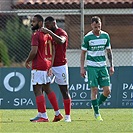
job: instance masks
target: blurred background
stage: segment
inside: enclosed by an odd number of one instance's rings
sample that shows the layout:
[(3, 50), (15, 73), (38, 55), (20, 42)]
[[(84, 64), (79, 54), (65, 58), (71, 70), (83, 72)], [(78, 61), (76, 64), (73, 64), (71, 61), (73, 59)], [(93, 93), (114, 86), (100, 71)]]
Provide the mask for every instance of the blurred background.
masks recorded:
[(30, 50), (30, 45), (31, 33), (30, 24), (32, 17), (36, 14), (41, 14), (44, 18), (48, 16), (52, 16), (56, 18), (58, 26), (64, 29), (68, 33), (69, 37), (69, 44), (67, 52), (68, 62), (69, 67), (80, 67), (80, 49), (83, 37), (91, 29), (90, 24), (90, 20), (92, 16), (97, 15), (101, 18), (102, 22), (102, 29), (110, 34), (112, 49), (113, 49), (114, 63), (115, 66), (133, 66), (133, 8), (132, 10), (133, 0), (109, 0), (111, 1), (105, 0), (0, 0), (0, 67), (24, 67), (24, 62)]

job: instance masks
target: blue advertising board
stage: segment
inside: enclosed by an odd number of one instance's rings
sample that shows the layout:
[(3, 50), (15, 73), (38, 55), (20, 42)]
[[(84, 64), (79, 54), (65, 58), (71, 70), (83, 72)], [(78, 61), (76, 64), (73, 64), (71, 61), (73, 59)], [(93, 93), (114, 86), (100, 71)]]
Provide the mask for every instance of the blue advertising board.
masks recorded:
[(119, 68), (119, 72), (118, 87), (117, 96), (116, 100), (117, 102), (117, 106), (123, 108), (129, 107), (133, 108), (133, 67), (121, 67)]
[[(0, 109), (32, 109), (36, 108), (35, 97), (33, 92), (33, 88), (31, 84), (31, 77), (30, 70), (25, 68), (0, 68)], [(133, 106), (133, 67), (129, 67), (125, 66), (126, 67), (115, 67), (115, 72), (113, 76), (111, 76), (111, 94), (108, 98), (106, 102), (100, 107), (103, 108), (132, 108)], [(78, 67), (70, 67), (69, 70), (69, 90), (72, 100), (72, 108), (76, 109), (81, 108), (91, 108), (90, 89), (88, 85), (80, 75), (80, 68)], [(63, 102), (62, 96), (58, 87), (57, 84), (53, 83), (52, 85), (51, 83), (51, 88), (53, 89), (56, 94), (60, 109), (61, 108), (63, 108)], [(44, 94), (46, 98), (47, 108), (52, 108), (52, 107), (46, 95)], [(99, 96), (102, 92), (102, 88), (99, 88)]]
[(35, 108), (35, 100), (33, 90), (31, 90), (30, 85), (30, 71), (28, 69), (22, 68), (1, 68), (0, 71), (0, 104), (0, 108), (5, 109), (10, 109), (31, 108)]

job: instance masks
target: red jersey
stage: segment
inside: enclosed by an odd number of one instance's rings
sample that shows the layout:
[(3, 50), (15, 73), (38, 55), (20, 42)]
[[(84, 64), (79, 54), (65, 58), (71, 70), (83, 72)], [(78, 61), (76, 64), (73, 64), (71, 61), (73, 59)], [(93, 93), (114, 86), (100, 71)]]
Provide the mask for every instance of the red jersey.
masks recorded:
[(39, 31), (37, 31), (32, 34), (32, 38), (31, 45), (34, 46), (38, 46), (38, 50), (36, 55), (32, 62), (32, 69), (42, 70), (46, 71), (47, 70), (51, 67), (52, 59), (52, 38), (49, 34), (45, 34), (42, 32), (38, 30)]
[(63, 44), (58, 44), (54, 41), (53, 41), (55, 48), (55, 57), (54, 61), (53, 66), (61, 66), (66, 64), (67, 62), (66, 54), (66, 50), (68, 45), (68, 35), (67, 34), (63, 29), (59, 28), (55, 31), (55, 33), (56, 35), (65, 37), (66, 39), (65, 43)]

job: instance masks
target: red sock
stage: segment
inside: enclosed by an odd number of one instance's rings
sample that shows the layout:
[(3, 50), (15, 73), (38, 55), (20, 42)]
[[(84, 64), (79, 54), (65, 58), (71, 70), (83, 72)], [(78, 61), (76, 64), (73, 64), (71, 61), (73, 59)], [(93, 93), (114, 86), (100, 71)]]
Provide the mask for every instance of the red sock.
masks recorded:
[(71, 99), (63, 99), (65, 112), (65, 115), (70, 115), (71, 105)]
[(58, 104), (55, 93), (53, 92), (52, 92), (47, 95), (49, 100), (52, 105), (54, 109), (54, 111), (60, 110), (59, 109)]
[(46, 111), (46, 104), (45, 100), (44, 95), (41, 95), (36, 97), (36, 101), (38, 112), (45, 113)]

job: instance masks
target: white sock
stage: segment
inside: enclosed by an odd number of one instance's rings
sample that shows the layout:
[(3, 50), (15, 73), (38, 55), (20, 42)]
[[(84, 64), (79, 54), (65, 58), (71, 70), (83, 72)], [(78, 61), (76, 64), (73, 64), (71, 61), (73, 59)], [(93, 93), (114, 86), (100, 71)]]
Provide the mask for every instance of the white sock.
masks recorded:
[(70, 115), (65, 115), (65, 119), (70, 119)]
[(39, 112), (38, 111), (37, 117), (41, 117), (41, 113)]
[(47, 112), (43, 113), (41, 113), (41, 117), (47, 119), (48, 119)]
[(100, 114), (96, 114), (95, 113), (96, 117), (100, 116)]
[(60, 114), (60, 110), (56, 110), (58, 111), (55, 111), (55, 116), (58, 116)]

